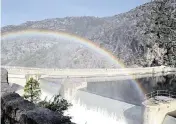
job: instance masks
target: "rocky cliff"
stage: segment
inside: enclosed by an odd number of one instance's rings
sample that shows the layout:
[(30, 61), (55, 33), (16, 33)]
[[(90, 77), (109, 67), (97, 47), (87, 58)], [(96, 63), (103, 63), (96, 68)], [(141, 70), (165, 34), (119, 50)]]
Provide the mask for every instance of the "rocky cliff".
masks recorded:
[[(75, 35), (91, 40), (101, 47), (105, 48), (122, 61), (126, 65), (133, 65), (144, 66), (146, 62), (145, 58), (147, 51), (145, 37), (143, 34), (145, 26), (141, 26), (150, 14), (150, 9), (155, 3), (147, 3), (136, 8), (126, 13), (121, 14), (110, 17), (105, 17), (101, 18), (95, 17), (69, 17), (63, 18), (47, 19), (40, 21), (30, 21), (20, 25), (10, 25), (2, 28), (2, 34), (5, 33), (29, 29), (43, 29), (55, 31), (60, 31), (68, 33)], [(67, 43), (54, 38), (44, 37), (40, 38), (36, 37), (19, 37), (21, 38), (7, 39), (2, 39), (2, 64), (5, 65), (28, 66), (37, 67), (47, 67), (70, 68), (93, 68), (114, 67), (113, 63), (110, 63), (107, 58), (86, 47), (76, 43), (72, 42)], [(147, 22), (144, 23), (147, 25)]]
[(1, 123), (4, 124), (72, 124), (68, 118), (62, 115), (52, 111), (48, 109), (39, 107), (32, 103), (28, 101), (23, 99), (19, 94), (15, 93), (14, 93), (12, 88), (8, 83), (7, 72), (5, 69), (1, 69), (1, 78), (3, 82), (1, 82)]
[(1, 69), (1, 95), (7, 92), (10, 92), (11, 91), (10, 88), (8, 81), (8, 73), (6, 69), (2, 68)]
[(17, 94), (15, 93), (6, 93), (1, 96), (1, 123), (6, 124), (62, 124), (69, 123), (67, 120), (67, 118), (65, 118), (61, 115), (58, 114), (58, 113), (51, 111), (48, 109), (38, 107), (32, 103), (26, 100), (25, 100)]
[[(71, 17), (61, 18), (47, 19), (39, 21), (29, 21), (20, 25), (10, 25), (2, 28), (2, 34), (21, 30), (32, 29), (43, 29), (48, 30), (65, 32), (91, 40), (101, 48), (101, 47), (106, 49), (119, 59), (122, 62), (127, 66), (131, 66), (135, 65), (140, 66), (145, 66), (153, 61), (153, 59), (159, 57), (158, 55), (162, 54), (162, 50), (161, 52), (157, 45), (154, 49), (158, 52), (157, 55), (152, 54), (150, 49), (146, 46), (150, 43), (150, 37), (147, 35), (145, 35), (145, 31), (149, 24), (152, 7), (156, 5), (156, 2), (151, 2), (140, 6), (133, 9), (128, 12), (113, 16), (100, 18), (96, 17), (89, 17), (85, 16), (81, 17)], [(69, 42), (73, 39), (71, 37), (68, 41), (64, 41), (59, 39), (46, 37), (42, 36), (42, 37), (24, 37), (9, 39), (2, 39), (2, 65), (28, 66), (32, 67), (73, 68), (94, 68), (115, 67), (114, 63), (107, 61), (107, 58), (99, 54), (83, 45), (78, 44), (74, 42)]]

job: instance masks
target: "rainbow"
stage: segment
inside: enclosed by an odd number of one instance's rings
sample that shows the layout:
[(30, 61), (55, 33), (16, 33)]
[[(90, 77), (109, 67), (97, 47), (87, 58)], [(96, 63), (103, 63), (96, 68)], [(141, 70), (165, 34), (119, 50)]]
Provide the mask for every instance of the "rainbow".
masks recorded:
[[(63, 32), (57, 31), (48, 30), (42, 29), (27, 29), (25, 30), (15, 31), (3, 33), (1, 35), (1, 39), (4, 40), (9, 38), (13, 38), (25, 36), (33, 36), (37, 35), (38, 36), (53, 37), (62, 39), (66, 40), (70, 40), (76, 43), (79, 43), (95, 51), (104, 56), (109, 60), (114, 63), (118, 65), (118, 67), (125, 68), (125, 65), (121, 62), (120, 61), (117, 57), (115, 57), (112, 53), (105, 49), (100, 47), (100, 46), (93, 42), (87, 39), (71, 34)], [(143, 94), (145, 94), (146, 93), (142, 86), (141, 86), (139, 82), (138, 82), (133, 78), (132, 78), (134, 83), (138, 85), (139, 91)]]
[(119, 66), (119, 67), (123, 67), (124, 69), (125, 65), (121, 62), (113, 55), (112, 54), (112, 53), (103, 48), (100, 48), (100, 46), (93, 42), (87, 39), (82, 38), (78, 36), (71, 34), (68, 33), (55, 31), (47, 30), (29, 29), (31, 30), (24, 30), (12, 32), (10, 32), (2, 34), (2, 39), (11, 38), (19, 37), (24, 36), (33, 36), (38, 35), (36, 36), (54, 37), (66, 40), (70, 40), (76, 43), (79, 43), (99, 53), (100, 54), (101, 54), (106, 57), (109, 61), (113, 62)]

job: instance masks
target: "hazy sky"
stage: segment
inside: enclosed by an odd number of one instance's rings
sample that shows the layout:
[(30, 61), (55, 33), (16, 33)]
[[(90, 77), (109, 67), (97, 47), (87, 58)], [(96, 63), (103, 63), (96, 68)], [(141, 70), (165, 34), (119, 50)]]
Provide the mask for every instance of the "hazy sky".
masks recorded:
[(124, 12), (125, 12), (136, 7), (137, 6), (147, 2), (148, 0), (2, 0), (1, 2), (2, 8), (1, 12), (2, 12), (1, 26), (9, 25), (14, 24), (19, 24), (28, 21), (40, 20), (48, 18), (56, 18), (70, 16), (98, 16), (100, 17), (105, 16), (109, 16)]

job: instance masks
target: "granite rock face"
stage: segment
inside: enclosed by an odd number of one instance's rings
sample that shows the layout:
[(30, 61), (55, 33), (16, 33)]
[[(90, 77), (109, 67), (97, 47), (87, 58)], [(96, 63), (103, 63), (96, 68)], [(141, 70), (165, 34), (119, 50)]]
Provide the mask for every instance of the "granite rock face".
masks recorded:
[(8, 83), (8, 73), (6, 69), (2, 68), (1, 69), (1, 82), (6, 83)]
[(1, 69), (1, 95), (6, 92), (11, 92), (10, 87), (8, 81), (8, 73), (6, 69), (2, 68)]
[[(67, 119), (61, 115), (48, 109), (39, 107), (32, 103), (28, 101), (23, 99), (21, 96), (16, 93), (4, 93), (1, 97), (1, 122), (3, 122), (5, 124), (62, 124), (66, 123)], [(67, 123), (69, 123), (68, 121)]]
[[(108, 17), (102, 17), (102, 18), (86, 16), (80, 17), (71, 17), (61, 18), (47, 19), (39, 21), (29, 21), (25, 23), (18, 25), (14, 26), (10, 25), (8, 26), (2, 27), (2, 33), (16, 32), (23, 30), (50, 30), (55, 32), (59, 31), (82, 37), (83, 38), (91, 40), (101, 48), (105, 48), (127, 66), (144, 66), (148, 63), (151, 63), (153, 59), (157, 57), (156, 55), (152, 55), (147, 47), (149, 37), (144, 35), (145, 29), (149, 22), (148, 21), (151, 13), (151, 9), (155, 4), (155, 2), (151, 2), (137, 7), (133, 9), (128, 12)], [(109, 62), (106, 57), (104, 58), (93, 49), (89, 48), (88, 50), (87, 46), (82, 45), (75, 42), (70, 42), (66, 44), (65, 40), (53, 38), (43, 37), (41, 38), (34, 37), (22, 38), (14, 38), (13, 40), (7, 39), (2, 39), (2, 64), (5, 65), (19, 66), (36, 67), (61, 68), (114, 68), (114, 65)], [(72, 37), (70, 37), (68, 41), (73, 41)], [(148, 58), (148, 56), (152, 56), (152, 58)]]
[(23, 99), (20, 95), (14, 92), (13, 88), (9, 85), (8, 80), (8, 74), (7, 70), (1, 68), (1, 80), (2, 78), (1, 87), (1, 123), (4, 124), (72, 124), (67, 116), (66, 117), (58, 113), (52, 111), (48, 109), (39, 107), (36, 105), (28, 101)]
[(8, 81), (8, 73), (6, 69), (2, 68), (1, 69), (1, 94), (3, 94), (7, 92), (14, 92), (18, 90), (23, 88), (23, 87), (19, 85), (14, 83), (10, 84)]

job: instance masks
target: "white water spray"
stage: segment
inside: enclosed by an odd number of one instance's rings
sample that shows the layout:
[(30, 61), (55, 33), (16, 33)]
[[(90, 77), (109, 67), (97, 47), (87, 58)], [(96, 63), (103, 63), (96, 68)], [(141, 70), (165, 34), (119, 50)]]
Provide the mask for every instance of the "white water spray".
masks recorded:
[(122, 116), (124, 115), (118, 116), (114, 114), (109, 115), (106, 111), (98, 108), (96, 109), (89, 109), (84, 105), (83, 105), (78, 101), (73, 100), (72, 102), (73, 106), (68, 109), (69, 110), (65, 112), (65, 115), (68, 115), (72, 117), (72, 122), (75, 122), (77, 124), (127, 124), (124, 117)]

